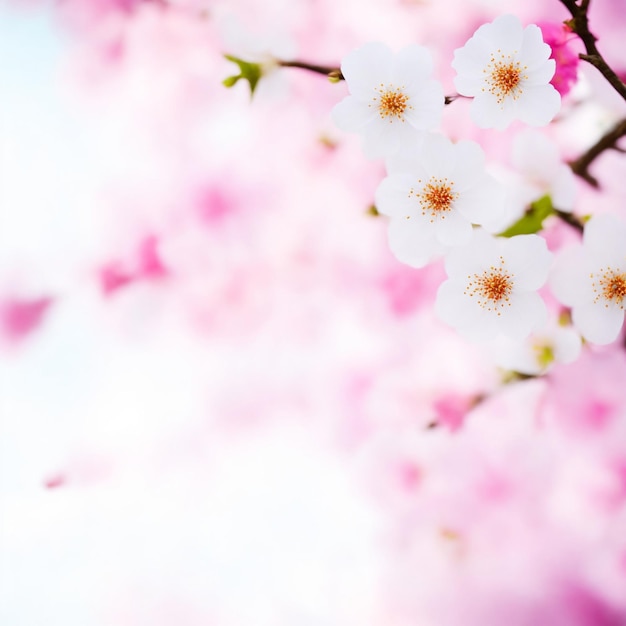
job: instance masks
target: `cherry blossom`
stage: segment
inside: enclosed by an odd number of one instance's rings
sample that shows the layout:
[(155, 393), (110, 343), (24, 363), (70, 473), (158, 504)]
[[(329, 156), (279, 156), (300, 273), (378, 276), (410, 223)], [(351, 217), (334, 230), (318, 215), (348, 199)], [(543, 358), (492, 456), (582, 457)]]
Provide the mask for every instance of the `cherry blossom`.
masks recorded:
[(494, 360), (500, 367), (527, 375), (536, 375), (545, 373), (558, 363), (571, 363), (577, 359), (581, 350), (581, 337), (572, 327), (565, 327), (553, 323), (533, 332), (524, 340), (516, 341), (502, 336), (494, 345)]
[[(376, 206), (380, 212), (392, 217), (399, 231), (402, 224), (409, 228), (419, 242), (433, 238), (444, 247), (466, 244), (472, 236), (472, 223), (481, 225), (493, 220), (501, 212), (503, 201), (503, 191), (496, 181), (485, 172), (483, 151), (476, 142), (462, 141), (454, 144), (442, 135), (427, 134), (421, 143), (407, 147), (387, 160), (388, 177), (383, 180), (376, 193)], [(408, 232), (405, 236), (407, 245), (411, 243)], [(394, 242), (398, 244), (398, 238), (394, 236)]]
[(529, 202), (535, 201), (545, 195), (549, 195), (554, 207), (561, 211), (572, 212), (576, 195), (576, 187), (575, 178), (571, 168), (567, 166), (559, 154), (558, 146), (544, 134), (534, 129), (527, 129), (516, 135), (513, 145), (512, 162), (524, 179), (522, 184), (523, 194)]
[(556, 70), (551, 82), (560, 94), (563, 96), (570, 92), (577, 80), (578, 67), (580, 60), (577, 52), (573, 45), (576, 38), (569, 27), (564, 24), (549, 22), (543, 22), (538, 25), (541, 29), (544, 40), (552, 49), (551, 58), (555, 60), (556, 64)]
[(386, 45), (379, 43), (369, 43), (345, 56), (341, 65), (341, 70), (351, 94), (333, 108), (333, 118), (337, 126), (345, 131), (363, 133), (365, 154), (373, 158), (385, 156), (393, 153), (402, 145), (415, 141), (419, 132), (434, 129), (439, 123), (444, 105), (443, 90), (439, 82), (430, 77), (433, 65), (430, 52), (422, 46), (412, 45), (403, 49), (395, 56)]
[(563, 251), (557, 259), (551, 277), (551, 287), (556, 297), (566, 305), (572, 307), (572, 319), (575, 326), (588, 341), (598, 344), (608, 344), (616, 339), (622, 327), (626, 302), (626, 224), (616, 217), (608, 214), (594, 217), (586, 224), (582, 244)]
[(446, 257), (445, 266), (449, 279), (439, 287), (434, 310), (442, 320), (455, 328), (468, 339), (479, 340), (494, 338), (500, 334), (516, 339), (522, 339), (545, 322), (547, 313), (545, 304), (537, 291), (547, 280), (551, 257), (544, 239), (536, 235), (520, 235), (509, 239), (492, 237), (482, 230), (477, 230), (468, 245), (450, 250)]
[(523, 28), (518, 18), (512, 15), (504, 15), (497, 18), (491, 23), (482, 25), (462, 48), (455, 50), (452, 66), (457, 72), (454, 83), (460, 94), (474, 98), (470, 110), (473, 121), (481, 128), (505, 129), (513, 120), (518, 119), (532, 126), (545, 126), (552, 120), (560, 109), (560, 95), (550, 82), (555, 72), (555, 61), (549, 58), (552, 50), (543, 40), (540, 28), (534, 24)]

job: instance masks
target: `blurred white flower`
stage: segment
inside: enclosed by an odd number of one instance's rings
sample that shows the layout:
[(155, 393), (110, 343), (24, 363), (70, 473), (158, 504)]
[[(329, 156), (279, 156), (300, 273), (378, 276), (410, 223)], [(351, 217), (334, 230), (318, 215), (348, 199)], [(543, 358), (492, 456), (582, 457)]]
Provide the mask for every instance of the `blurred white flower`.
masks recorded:
[(481, 225), (494, 219), (501, 210), (504, 193), (501, 186), (485, 172), (483, 151), (477, 143), (470, 141), (462, 141), (454, 144), (443, 136), (428, 133), (421, 142), (406, 148), (387, 160), (388, 177), (383, 180), (376, 192), (376, 206), (381, 213), (391, 216), (412, 229), (419, 241), (435, 238), (443, 246), (454, 246), (466, 244), (472, 236), (472, 224)]
[(452, 66), (458, 72), (453, 83), (460, 94), (474, 98), (470, 110), (473, 121), (481, 128), (505, 129), (512, 121), (518, 119), (532, 126), (543, 126), (549, 123), (559, 111), (561, 102), (560, 95), (550, 83), (555, 71), (555, 61), (549, 58), (552, 49), (543, 41), (541, 30), (534, 24), (523, 28), (518, 18), (512, 15), (504, 15), (497, 18), (491, 23), (482, 25), (462, 48), (455, 50)]
[(341, 70), (351, 94), (333, 108), (332, 116), (337, 126), (345, 131), (362, 133), (364, 140), (364, 151), (371, 159), (392, 154), (401, 146), (415, 141), (421, 131), (431, 130), (439, 124), (444, 105), (444, 96), (441, 84), (430, 77), (433, 67), (430, 52), (424, 47), (413, 45), (403, 49), (396, 55), (382, 43), (369, 43), (347, 54), (341, 65)]
[(551, 287), (556, 297), (566, 305), (572, 307), (572, 319), (575, 326), (587, 340), (597, 344), (608, 344), (616, 339), (621, 329), (624, 318), (624, 307), (626, 303), (626, 223), (612, 215), (600, 215), (592, 218), (585, 226), (582, 245), (576, 246), (565, 251), (557, 258), (551, 277)]
[(552, 255), (548, 250), (545, 240), (536, 235), (520, 235), (509, 239), (492, 237), (482, 230), (476, 230), (469, 244), (450, 250), (446, 257), (445, 266), (449, 279), (440, 286), (436, 297), (435, 310), (438, 316), (465, 337), (472, 340), (484, 340), (494, 338), (500, 334), (516, 339), (522, 339), (545, 322), (547, 315), (546, 306), (537, 291), (546, 282)]
[(576, 360), (580, 353), (582, 342), (579, 334), (571, 327), (566, 327), (555, 324), (549, 324), (520, 341), (513, 340), (505, 337), (500, 338), (493, 344), (493, 352), (494, 360), (500, 367), (527, 375), (537, 375), (546, 373), (557, 363), (570, 363)]
[(541, 132), (533, 129), (528, 129), (518, 134), (514, 139), (512, 159), (514, 165), (523, 177), (522, 187), (524, 195), (528, 202), (532, 202), (546, 195), (550, 196), (553, 206), (560, 211), (571, 212), (574, 205), (576, 190), (575, 177), (570, 167), (561, 159), (557, 145)]

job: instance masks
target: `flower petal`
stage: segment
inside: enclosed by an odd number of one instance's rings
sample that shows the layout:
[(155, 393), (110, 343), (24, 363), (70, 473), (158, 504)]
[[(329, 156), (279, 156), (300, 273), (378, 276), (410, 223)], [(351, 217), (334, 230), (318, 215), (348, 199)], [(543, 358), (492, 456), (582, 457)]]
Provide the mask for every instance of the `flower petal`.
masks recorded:
[(605, 306), (601, 304), (587, 303), (575, 307), (572, 312), (572, 320), (576, 328), (580, 331), (584, 338), (593, 343), (604, 345), (610, 343), (616, 339), (622, 327), (624, 318), (624, 311), (617, 306)]
[(561, 106), (561, 97), (557, 90), (550, 84), (545, 85), (531, 86), (525, 86), (523, 93), (519, 100), (519, 119), (532, 126), (545, 126), (554, 118), (559, 111)]
[(425, 233), (421, 225), (414, 220), (399, 217), (390, 219), (388, 230), (388, 239), (390, 248), (397, 259), (406, 264), (418, 268), (423, 267), (435, 258), (442, 255), (445, 250), (428, 232)]
[(347, 132), (357, 132), (373, 121), (376, 115), (376, 109), (358, 100), (353, 96), (347, 96), (333, 108), (331, 115), (334, 122), (337, 127)]
[(341, 70), (351, 93), (361, 99), (369, 101), (373, 95), (374, 90), (380, 83), (387, 84), (390, 80), (393, 61), (393, 53), (386, 45), (376, 42), (371, 42), (349, 53), (342, 59)]
[(538, 293), (534, 292), (515, 292), (511, 295), (510, 302), (510, 307), (502, 311), (502, 314), (498, 318), (498, 325), (501, 332), (508, 337), (516, 340), (520, 340), (528, 336), (532, 330), (539, 328), (546, 323), (547, 317), (547, 309), (545, 303)]
[(457, 246), (467, 244), (471, 238), (473, 230), (470, 222), (453, 209), (453, 210), (436, 220), (435, 225), (436, 236), (439, 242), (447, 246)]
[(552, 255), (549, 251), (545, 240), (539, 235), (518, 235), (502, 241), (505, 260), (507, 268), (515, 275), (514, 281), (517, 289), (530, 290), (536, 290), (542, 287), (546, 282), (552, 261)]
[(382, 181), (378, 187), (375, 194), (375, 204), (379, 212), (385, 215), (403, 217), (414, 213), (416, 209), (417, 201), (413, 198), (409, 196), (409, 191), (413, 185), (414, 179), (410, 174), (396, 174), (389, 176)]
[(550, 288), (557, 299), (564, 304), (571, 307), (592, 301), (594, 297), (589, 278), (590, 269), (581, 244), (564, 250), (558, 254), (551, 270), (549, 278)]

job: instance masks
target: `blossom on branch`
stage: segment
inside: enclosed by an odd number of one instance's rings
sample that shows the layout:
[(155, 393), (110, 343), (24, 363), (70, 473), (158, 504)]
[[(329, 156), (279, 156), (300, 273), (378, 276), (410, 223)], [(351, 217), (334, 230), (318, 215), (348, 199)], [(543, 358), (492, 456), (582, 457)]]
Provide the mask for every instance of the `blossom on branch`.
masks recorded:
[(502, 209), (503, 189), (485, 170), (483, 150), (476, 142), (462, 141), (454, 144), (442, 135), (427, 134), (421, 143), (406, 148), (387, 160), (388, 177), (383, 180), (376, 192), (376, 206), (380, 212), (398, 219), (417, 233), (421, 239), (434, 239), (443, 246), (454, 246), (466, 244), (472, 236), (472, 224), (482, 225), (495, 219)]
[(455, 50), (452, 65), (457, 73), (453, 83), (460, 94), (474, 98), (470, 110), (473, 121), (481, 128), (505, 129), (514, 120), (518, 119), (532, 126), (543, 126), (548, 124), (559, 111), (561, 102), (560, 95), (550, 82), (555, 72), (555, 61), (550, 59), (551, 49), (543, 40), (541, 30), (534, 24), (523, 28), (518, 18), (512, 15), (504, 15), (497, 18), (491, 23), (482, 25), (462, 48)]
[(585, 226), (582, 244), (563, 252), (558, 258), (551, 276), (551, 286), (555, 295), (563, 304), (572, 307), (572, 321), (586, 340), (598, 344), (608, 344), (616, 339), (623, 324), (626, 301), (626, 224), (611, 214), (593, 217)]
[(522, 339), (547, 320), (547, 312), (545, 304), (537, 292), (547, 280), (552, 255), (548, 250), (545, 240), (536, 235), (522, 235), (510, 238), (495, 238), (477, 229), (468, 245), (452, 249), (446, 256), (445, 266), (449, 279), (439, 287), (434, 310), (442, 320), (457, 329), (459, 333), (471, 340), (483, 340), (495, 338), (500, 334), (515, 339)]
[(513, 144), (512, 162), (524, 179), (520, 191), (526, 203), (531, 203), (546, 195), (550, 196), (552, 205), (557, 209), (563, 212), (571, 212), (574, 206), (576, 195), (576, 186), (575, 177), (571, 169), (560, 156), (558, 146), (549, 137), (534, 129), (526, 129), (515, 137)]
[(405, 48), (396, 55), (385, 45), (380, 43), (369, 43), (348, 54), (342, 61), (341, 70), (351, 94), (333, 108), (332, 116), (337, 126), (345, 131), (362, 133), (364, 140), (364, 151), (371, 158), (383, 157), (392, 154), (400, 147), (416, 140), (420, 131), (432, 130), (439, 124), (444, 105), (444, 96), (441, 84), (430, 77), (433, 67), (430, 52), (422, 46), (414, 45)]
[(579, 334), (571, 327), (565, 327), (555, 323), (551, 323), (540, 329), (533, 332), (521, 342), (502, 337), (496, 342), (493, 347), (495, 361), (499, 366), (512, 371), (528, 375), (540, 375), (545, 373), (558, 363), (572, 363), (579, 357), (582, 343)]

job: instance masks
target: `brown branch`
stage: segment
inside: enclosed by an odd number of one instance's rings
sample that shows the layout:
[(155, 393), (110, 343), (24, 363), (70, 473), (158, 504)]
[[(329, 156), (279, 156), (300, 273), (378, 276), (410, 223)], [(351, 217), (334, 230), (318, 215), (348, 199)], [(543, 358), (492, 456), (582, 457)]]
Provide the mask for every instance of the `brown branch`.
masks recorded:
[(554, 209), (554, 212), (557, 217), (581, 233), (584, 231), (584, 222), (574, 214)]
[(586, 61), (598, 69), (604, 77), (622, 97), (626, 101), (626, 84), (619, 78), (615, 72), (606, 62), (596, 47), (597, 38), (592, 34), (589, 27), (588, 14), (589, 0), (581, 0), (580, 5), (574, 0), (559, 0), (568, 10), (573, 17), (567, 23), (578, 36), (584, 44), (587, 54), (580, 54), (579, 56), (582, 60)]
[(321, 74), (338, 81), (345, 80), (341, 72), (341, 68), (324, 66), (298, 61), (282, 61), (282, 60), (277, 63), (282, 67), (287, 67), (304, 69), (312, 72)]
[(623, 119), (615, 125), (584, 153), (575, 160), (569, 163), (572, 170), (575, 174), (586, 181), (592, 186), (596, 188), (600, 187), (598, 180), (589, 171), (589, 167), (597, 157), (605, 151), (611, 149), (622, 151), (616, 144), (621, 137), (626, 136), (626, 119)]
[[(316, 73), (324, 75), (333, 81), (338, 82), (345, 79), (340, 68), (325, 66), (299, 61), (285, 61), (279, 60), (278, 65), (282, 67), (304, 69)], [(460, 97), (460, 94), (455, 94), (444, 97), (444, 104), (449, 105), (450, 104)]]

